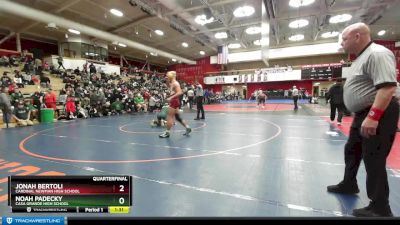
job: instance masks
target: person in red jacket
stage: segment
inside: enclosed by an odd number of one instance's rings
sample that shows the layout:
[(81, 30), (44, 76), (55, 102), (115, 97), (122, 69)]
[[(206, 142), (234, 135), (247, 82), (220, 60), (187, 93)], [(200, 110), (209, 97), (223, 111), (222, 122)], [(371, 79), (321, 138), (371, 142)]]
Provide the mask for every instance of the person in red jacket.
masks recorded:
[(44, 102), (47, 108), (51, 108), (55, 110), (56, 110), (56, 96), (54, 92), (52, 92), (52, 89), (48, 89), (48, 90), (44, 97)]
[(67, 118), (69, 119), (73, 119), (77, 118), (75, 116), (76, 111), (75, 98), (71, 95), (73, 94), (68, 93), (67, 95), (68, 95), (66, 102), (65, 108), (66, 110)]

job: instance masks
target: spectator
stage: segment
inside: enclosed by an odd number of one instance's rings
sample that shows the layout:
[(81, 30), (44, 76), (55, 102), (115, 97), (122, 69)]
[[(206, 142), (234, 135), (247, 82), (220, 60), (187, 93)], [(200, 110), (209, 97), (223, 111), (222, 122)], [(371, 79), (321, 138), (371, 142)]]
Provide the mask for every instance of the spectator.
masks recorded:
[(77, 118), (85, 118), (85, 120), (88, 116), (88, 112), (83, 106), (82, 108), (81, 102), (78, 102), (77, 107), (76, 105), (77, 111)]
[(88, 71), (87, 72), (88, 66), (88, 62), (85, 62), (85, 64), (83, 64), (83, 71), (86, 75)]
[(19, 100), (23, 101), (24, 97), (22, 93), (21, 92), (18, 87), (16, 87), (13, 93), (10, 94), (11, 100), (11, 104), (15, 106), (17, 102), (21, 101)]
[(45, 104), (47, 108), (51, 108), (51, 109), (55, 110), (57, 109), (56, 102), (57, 104), (56, 96), (54, 92), (51, 91), (53, 90), (49, 88), (44, 97), (44, 104)]
[(68, 98), (67, 96), (66, 104), (65, 106), (67, 119), (74, 119), (76, 118), (75, 113), (76, 115), (76, 110), (75, 99), (71, 93), (67, 93)]
[(22, 74), (22, 76), (24, 85), (34, 85), (34, 82), (32, 80), (32, 76), (29, 74), (26, 73)]
[(93, 63), (91, 63), (89, 67), (90, 74), (93, 74), (97, 73), (96, 67), (95, 67)]
[(34, 62), (35, 64), (35, 69), (36, 73), (34, 74), (38, 75), (42, 75), (42, 71), (43, 69), (42, 64), (42, 60), (38, 58), (36, 58)]
[(12, 67), (10, 63), (10, 61), (8, 57), (4, 55), (2, 58), (2, 60), (3, 66), (8, 67), (12, 68), (10, 67)]
[(14, 83), (20, 88), (24, 88), (24, 85), (22, 75), (17, 71), (15, 71), (16, 74), (14, 76)]
[(19, 65), (16, 63), (15, 56), (12, 56), (10, 57), (9, 58), (10, 67), (16, 67)]
[[(32, 101), (33, 105), (38, 111), (39, 112), (41, 111), (42, 106), (43, 102), (43, 93), (41, 93), (37, 91), (38, 92), (35, 92), (32, 96)], [(41, 113), (39, 113), (38, 118), (39, 123), (41, 121), (40, 114)]]
[(80, 71), (78, 66), (74, 71), (74, 74), (79, 75), (80, 75)]
[(143, 98), (141, 94), (139, 92), (134, 99), (135, 105), (138, 112), (141, 110), (143, 110), (145, 113), (147, 110), (147, 108)]
[(64, 70), (66, 70), (63, 64), (63, 57), (61, 55), (57, 58), (58, 66), (59, 64), (58, 69), (59, 70), (61, 66)]
[(124, 107), (125, 109), (128, 113), (133, 112), (135, 111), (135, 107), (134, 98), (132, 93), (131, 93), (127, 95), (129, 96), (125, 99), (124, 105), (125, 105)]
[(30, 119), (30, 110), (26, 107), (25, 106), (23, 101), (18, 101), (17, 106), (14, 110), (13, 114), (13, 118), (17, 121), (17, 125), (20, 126), (32, 126), (33, 124), (33, 123)]
[(34, 119), (38, 120), (38, 110), (32, 105), (32, 101), (31, 99), (27, 99), (23, 102), (25, 102), (25, 107), (31, 112), (30, 115), (30, 120), (33, 121)]
[(4, 73), (3, 71), (3, 75), (0, 79), (1, 85), (3, 87), (8, 87), (12, 82), (11, 78), (8, 75), (9, 72), (5, 71)]
[(49, 71), (50, 68), (48, 62), (46, 61), (45, 60), (43, 64), (43, 68), (45, 71)]
[(153, 112), (155, 110), (157, 101), (154, 95), (151, 95), (149, 101), (149, 112)]
[(43, 88), (51, 88), (50, 81), (50, 80), (47, 76), (43, 75), (41, 76), (40, 77), (40, 86)]
[(112, 111), (110, 111), (114, 114), (122, 114), (122, 113), (124, 109), (124, 105), (123, 104), (120, 100), (120, 98), (117, 98), (115, 102), (112, 103), (111, 108)]

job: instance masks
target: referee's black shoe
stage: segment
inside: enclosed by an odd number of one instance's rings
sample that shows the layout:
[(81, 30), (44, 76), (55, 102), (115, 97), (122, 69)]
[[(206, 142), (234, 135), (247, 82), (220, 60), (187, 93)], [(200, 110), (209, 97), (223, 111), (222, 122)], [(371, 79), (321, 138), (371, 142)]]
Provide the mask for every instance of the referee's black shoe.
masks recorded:
[(343, 194), (355, 194), (359, 193), (359, 189), (357, 185), (358, 184), (346, 184), (342, 182), (340, 182), (340, 183), (336, 185), (332, 185), (327, 187), (327, 191), (329, 192)]
[(374, 202), (370, 202), (370, 204), (366, 207), (358, 209), (354, 209), (352, 213), (353, 216), (358, 217), (393, 217), (393, 214), (389, 205), (381, 206), (378, 205), (373, 203)]

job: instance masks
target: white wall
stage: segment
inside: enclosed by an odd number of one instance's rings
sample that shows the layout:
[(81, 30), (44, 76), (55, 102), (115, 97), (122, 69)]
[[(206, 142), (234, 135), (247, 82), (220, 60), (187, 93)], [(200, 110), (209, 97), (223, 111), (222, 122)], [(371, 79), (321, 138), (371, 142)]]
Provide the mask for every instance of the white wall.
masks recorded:
[[(269, 52), (269, 60), (275, 59), (290, 58), (311, 56), (322, 55), (326, 55), (342, 53), (342, 50), (340, 50), (340, 45), (337, 43), (323, 43), (325, 44), (320, 44), (299, 46), (282, 48), (270, 49)], [(232, 53), (228, 55), (228, 62), (231, 63), (241, 62), (258, 61), (262, 60), (261, 50), (256, 50), (258, 51), (253, 51), (236, 53)], [(217, 56), (210, 56), (210, 64), (217, 64)]]
[(99, 40), (94, 41), (90, 39), (91, 38), (87, 36), (82, 34), (81, 35), (77, 35), (69, 33), (68, 36), (70, 37), (63, 39), (63, 42), (73, 42), (86, 43), (86, 44), (99, 46), (103, 48), (108, 49), (108, 45), (107, 42), (106, 42)]
[[(63, 64), (66, 69), (70, 69), (75, 70), (78, 66), (81, 71), (83, 69), (83, 65), (86, 63), (86, 59), (75, 59), (71, 58), (63, 57)], [(116, 73), (116, 74), (120, 75), (120, 66), (107, 63), (103, 64), (105, 65), (94, 63), (98, 71), (100, 67), (105, 73), (110, 74)], [(43, 59), (49, 63), (49, 65), (54, 65), (57, 69), (58, 65), (58, 61), (57, 60), (58, 56), (54, 55), (50, 56), (52, 57), (47, 57)]]

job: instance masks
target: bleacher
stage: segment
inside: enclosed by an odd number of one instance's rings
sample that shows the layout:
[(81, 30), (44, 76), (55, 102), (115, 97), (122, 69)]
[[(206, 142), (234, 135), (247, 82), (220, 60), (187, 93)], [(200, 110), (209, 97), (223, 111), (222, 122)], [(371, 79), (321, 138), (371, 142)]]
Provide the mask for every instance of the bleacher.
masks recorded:
[[(56, 93), (57, 97), (59, 92), (64, 86), (62, 79), (59, 78), (54, 75), (52, 75), (48, 72), (44, 71), (43, 73), (49, 77), (52, 89)], [(25, 85), (24, 88), (19, 88), (19, 89), (26, 99), (30, 97), (34, 92), (39, 91), (44, 91), (48, 89), (44, 88), (41, 88), (39, 83), (32, 85)], [(23, 65), (19, 65), (21, 66), (8, 68), (6, 67), (0, 67), (0, 75), (1, 75), (5, 72), (9, 72), (8, 76), (12, 79), (14, 79), (14, 70), (18, 70), (21, 71), (23, 67)], [(4, 122), (3, 121), (3, 116), (1, 110), (0, 111), (0, 128), (5, 126)], [(12, 119), (10, 124), (8, 125), (11, 127), (15, 127), (15, 121)], [(36, 121), (34, 121), (34, 123), (39, 123)]]
[[(47, 71), (43, 71), (43, 74), (47, 76), (50, 80), (50, 84), (53, 91), (56, 95), (58, 100), (60, 91), (65, 87), (65, 84), (60, 76), (59, 76), (55, 74), (51, 74)], [(25, 100), (26, 99), (30, 98), (33, 93), (37, 91), (45, 91), (48, 89), (46, 88), (42, 88), (39, 82), (32, 85), (24, 85), (24, 87), (19, 89), (24, 96)], [(14, 72), (15, 70), (22, 71), (23, 67), (22, 63), (17, 67), (0, 67), (0, 75), (1, 77), (4, 72), (9, 72), (8, 75), (13, 81), (14, 78)], [(3, 121), (3, 116), (1, 110), (0, 111), (0, 128), (4, 128), (6, 126)], [(12, 118), (10, 125), (9, 123), (9, 127), (15, 127), (16, 125), (16, 121)], [(60, 110), (64, 109), (64, 107), (61, 103), (61, 105), (57, 105), (57, 109), (61, 109)], [(123, 80), (128, 81), (130, 77), (122, 77)], [(34, 123), (36, 124), (39, 122), (35, 120)], [(38, 75), (37, 78), (39, 79)]]

